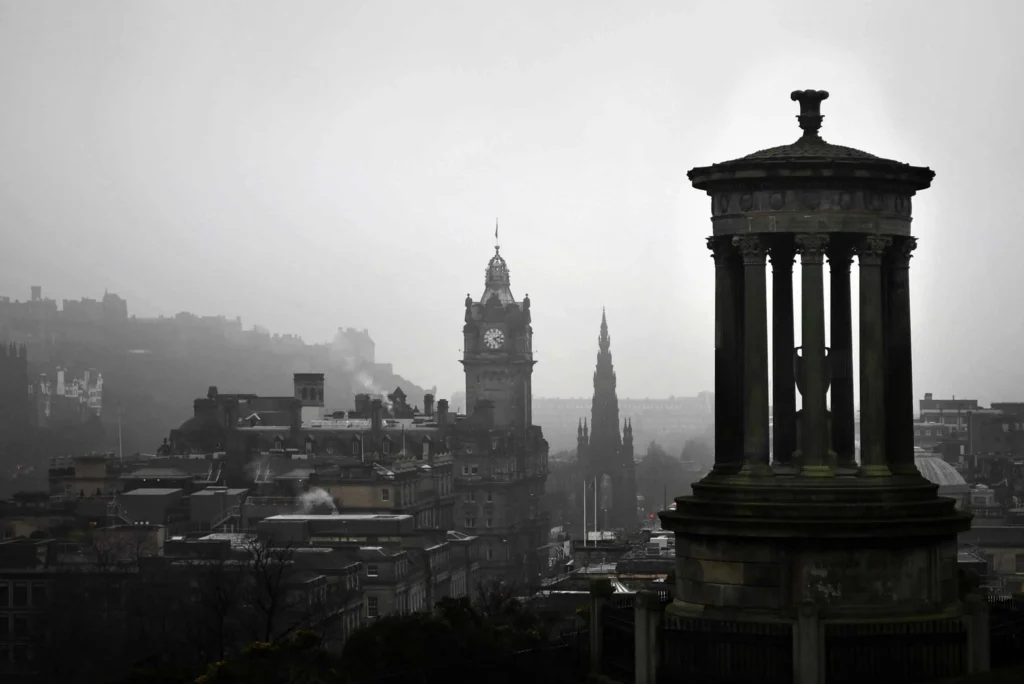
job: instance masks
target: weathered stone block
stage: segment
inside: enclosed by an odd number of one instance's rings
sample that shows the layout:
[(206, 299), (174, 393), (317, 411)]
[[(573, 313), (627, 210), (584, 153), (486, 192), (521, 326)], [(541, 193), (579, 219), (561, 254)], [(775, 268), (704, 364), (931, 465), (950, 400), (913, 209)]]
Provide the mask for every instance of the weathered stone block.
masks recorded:
[(679, 584), (680, 598), (683, 602), (721, 608), (772, 609), (781, 608), (782, 600), (780, 588), (743, 586), (681, 580)]

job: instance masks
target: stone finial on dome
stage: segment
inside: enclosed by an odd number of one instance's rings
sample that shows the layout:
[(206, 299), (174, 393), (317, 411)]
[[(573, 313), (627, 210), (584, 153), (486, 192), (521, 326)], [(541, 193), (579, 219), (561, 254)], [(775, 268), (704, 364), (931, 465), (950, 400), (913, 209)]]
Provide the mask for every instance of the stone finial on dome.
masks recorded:
[(818, 132), (821, 127), (824, 116), (820, 112), (821, 102), (829, 97), (829, 92), (821, 90), (796, 90), (791, 93), (791, 100), (799, 102), (801, 111), (797, 117), (801, 128), (804, 132), (804, 138), (819, 138)]

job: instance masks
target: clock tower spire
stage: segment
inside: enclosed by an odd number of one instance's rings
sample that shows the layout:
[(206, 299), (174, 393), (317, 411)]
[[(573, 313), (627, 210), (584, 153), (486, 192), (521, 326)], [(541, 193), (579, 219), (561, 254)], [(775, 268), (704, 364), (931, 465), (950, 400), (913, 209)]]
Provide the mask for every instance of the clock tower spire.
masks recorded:
[(529, 294), (519, 303), (512, 294), (509, 269), (497, 243), (485, 272), (485, 288), (478, 302), (467, 294), (465, 313), (463, 363), (466, 380), (467, 414), (480, 413), (496, 427), (513, 426), (526, 429), (532, 424), (532, 371), (534, 363), (532, 351), (532, 333)]

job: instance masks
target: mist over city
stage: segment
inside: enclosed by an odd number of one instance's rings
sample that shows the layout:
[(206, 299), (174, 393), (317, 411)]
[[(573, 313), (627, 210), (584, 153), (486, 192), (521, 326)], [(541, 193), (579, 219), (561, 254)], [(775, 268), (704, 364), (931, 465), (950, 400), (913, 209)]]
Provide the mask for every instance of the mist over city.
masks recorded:
[(1024, 366), (1017, 360), (1024, 319), (1014, 301), (1024, 281), (1016, 260), (1024, 245), (1013, 203), (1024, 151), (1017, 84), (1024, 78), (1023, 9), (1012, 2), (657, 2), (327, 1), (0, 0), (0, 384), (0, 680), (21, 682), (432, 681), (801, 682), (996, 682), (1024, 677)]

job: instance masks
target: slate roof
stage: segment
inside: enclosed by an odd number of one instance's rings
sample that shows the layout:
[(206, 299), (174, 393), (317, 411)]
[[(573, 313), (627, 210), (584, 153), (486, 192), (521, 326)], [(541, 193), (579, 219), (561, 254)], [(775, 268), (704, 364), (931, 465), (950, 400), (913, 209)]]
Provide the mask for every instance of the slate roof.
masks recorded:
[(175, 468), (142, 468), (122, 476), (125, 479), (178, 479), (183, 478), (188, 479), (192, 479), (192, 475)]

